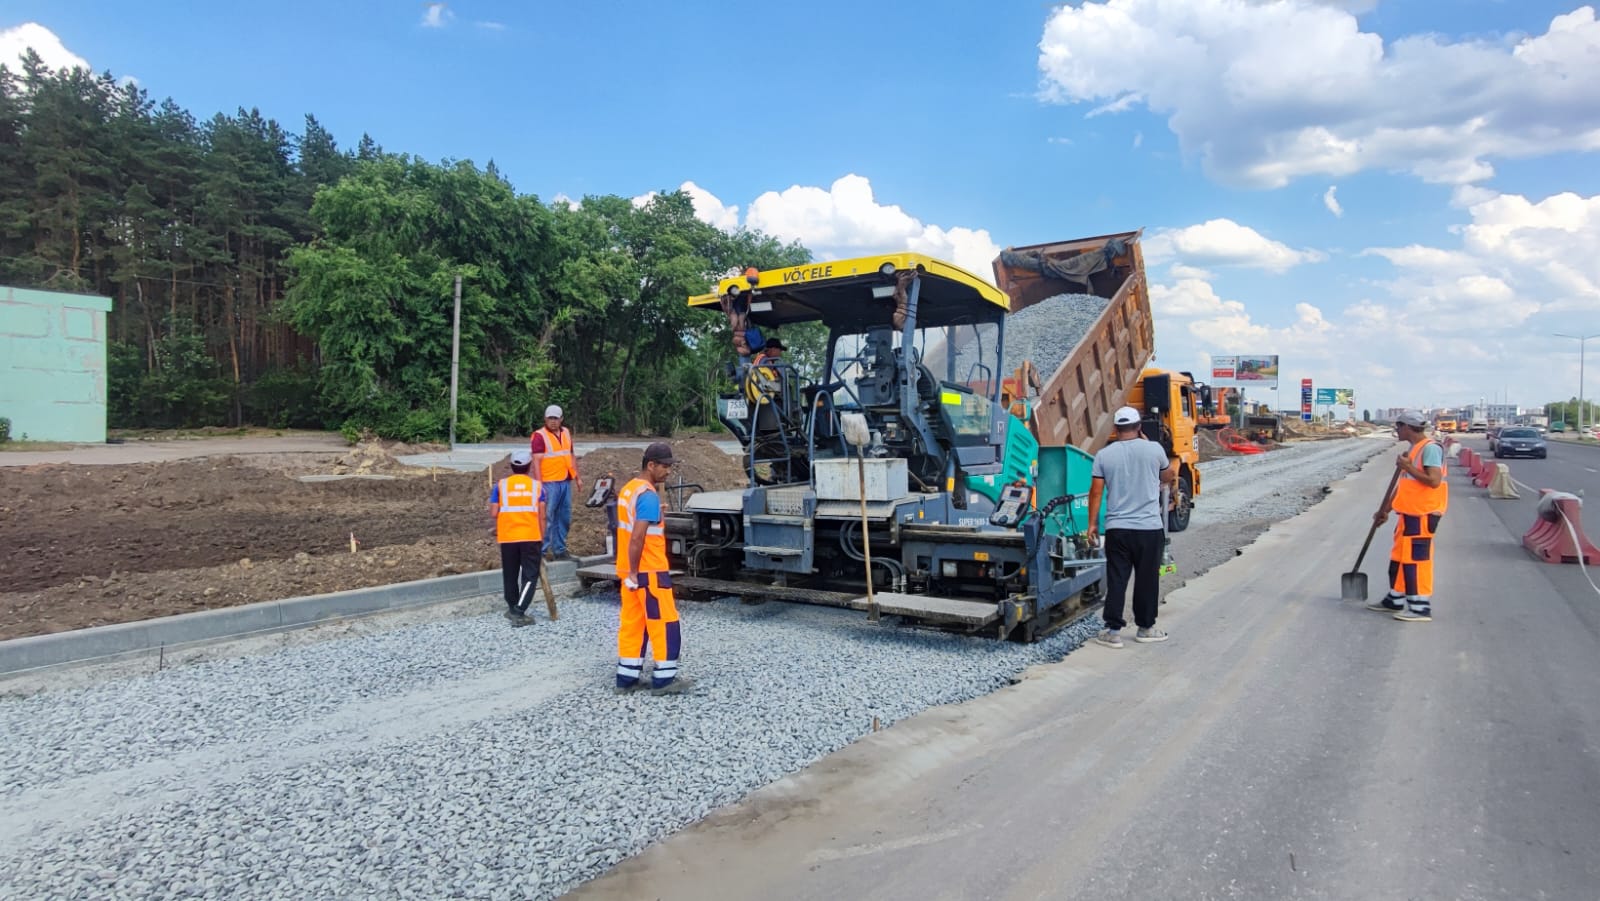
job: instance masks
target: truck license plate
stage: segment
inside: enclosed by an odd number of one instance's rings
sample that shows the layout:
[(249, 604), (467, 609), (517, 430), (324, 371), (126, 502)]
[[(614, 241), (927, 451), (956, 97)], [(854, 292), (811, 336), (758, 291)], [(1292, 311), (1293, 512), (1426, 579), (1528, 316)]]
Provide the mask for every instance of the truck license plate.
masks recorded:
[(726, 417), (731, 419), (742, 420), (748, 418), (749, 412), (747, 402), (741, 399), (728, 401), (726, 412)]

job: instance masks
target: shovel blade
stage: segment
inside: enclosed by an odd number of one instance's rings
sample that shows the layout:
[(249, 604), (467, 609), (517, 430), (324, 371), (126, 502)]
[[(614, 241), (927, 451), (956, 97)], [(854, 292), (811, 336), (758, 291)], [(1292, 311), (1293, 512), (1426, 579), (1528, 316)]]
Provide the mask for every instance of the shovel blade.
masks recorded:
[(1348, 572), (1341, 575), (1341, 596), (1343, 600), (1354, 600), (1365, 601), (1368, 597), (1368, 591), (1367, 574), (1360, 572)]

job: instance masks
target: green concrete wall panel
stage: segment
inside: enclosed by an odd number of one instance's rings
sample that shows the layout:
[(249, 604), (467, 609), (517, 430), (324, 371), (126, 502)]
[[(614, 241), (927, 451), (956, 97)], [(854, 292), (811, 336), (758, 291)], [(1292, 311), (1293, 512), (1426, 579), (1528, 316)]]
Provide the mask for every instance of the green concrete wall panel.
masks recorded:
[(0, 415), (10, 419), (13, 438), (41, 441), (103, 443), (106, 436), (106, 314), (112, 306), (109, 298), (0, 287)]

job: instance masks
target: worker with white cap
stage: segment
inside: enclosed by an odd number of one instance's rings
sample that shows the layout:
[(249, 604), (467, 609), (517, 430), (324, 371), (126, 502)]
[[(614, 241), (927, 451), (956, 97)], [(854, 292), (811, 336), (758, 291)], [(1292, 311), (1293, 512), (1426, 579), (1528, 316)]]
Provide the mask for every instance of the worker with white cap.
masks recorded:
[(563, 424), (563, 412), (560, 406), (552, 404), (546, 408), (543, 427), (534, 431), (529, 442), (535, 468), (544, 487), (547, 518), (545, 540), (546, 557), (553, 560), (570, 559), (567, 547), (573, 493), (581, 489), (572, 434)]
[(496, 522), (496, 537), (501, 555), (504, 597), (508, 609), (506, 615), (515, 627), (533, 623), (527, 613), (532, 594), (539, 580), (542, 531), (541, 485), (530, 473), (532, 458), (530, 451), (518, 449), (510, 455), (511, 474), (495, 483), (490, 495), (490, 512)]
[(1390, 589), (1385, 597), (1367, 605), (1370, 610), (1391, 613), (1396, 620), (1419, 623), (1432, 621), (1431, 606), (1435, 550), (1433, 540), (1448, 505), (1448, 487), (1443, 447), (1426, 435), (1428, 420), (1418, 412), (1407, 410), (1397, 415), (1395, 420), (1397, 436), (1409, 444), (1396, 458), (1398, 473), (1394, 491), (1373, 516), (1377, 523), (1386, 521), (1391, 511), (1400, 514), (1396, 525), (1389, 569)]
[(1159, 603), (1159, 574), (1165, 542), (1163, 519), (1168, 513), (1161, 506), (1161, 486), (1175, 483), (1178, 471), (1160, 444), (1144, 439), (1139, 411), (1126, 405), (1114, 413), (1115, 440), (1094, 457), (1088, 511), (1090, 541), (1098, 544), (1101, 502), (1105, 501), (1104, 553), (1106, 560), (1106, 597), (1103, 610), (1104, 628), (1095, 638), (1099, 644), (1117, 649), (1123, 646), (1119, 631), (1125, 627), (1124, 606), (1130, 575), (1133, 581), (1133, 612), (1138, 629), (1134, 640), (1141, 643), (1164, 642), (1168, 635), (1155, 627)]

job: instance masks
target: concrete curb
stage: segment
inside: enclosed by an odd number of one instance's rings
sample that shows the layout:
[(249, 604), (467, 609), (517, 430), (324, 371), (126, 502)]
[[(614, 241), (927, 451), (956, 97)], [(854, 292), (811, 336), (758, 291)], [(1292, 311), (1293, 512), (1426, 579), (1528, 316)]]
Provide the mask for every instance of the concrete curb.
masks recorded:
[[(0, 678), (63, 665), (106, 661), (145, 653), (300, 629), (340, 620), (486, 596), (498, 598), (503, 586), (499, 569), (320, 595), (300, 597), (15, 639), (0, 642)], [(575, 561), (546, 563), (552, 588), (562, 593), (577, 586)]]

